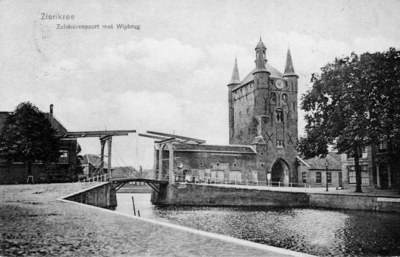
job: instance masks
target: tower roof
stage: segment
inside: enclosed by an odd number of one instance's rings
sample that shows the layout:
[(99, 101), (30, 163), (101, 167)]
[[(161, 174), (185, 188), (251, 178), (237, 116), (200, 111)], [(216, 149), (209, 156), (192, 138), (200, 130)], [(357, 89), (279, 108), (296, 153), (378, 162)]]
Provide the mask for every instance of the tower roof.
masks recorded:
[(235, 62), (233, 71), (230, 83), (229, 84), (229, 85), (234, 84), (240, 84), (241, 81), (240, 80), (238, 68), (237, 62), (237, 58), (235, 58)]
[(293, 65), (291, 56), (290, 49), (288, 49), (286, 63), (284, 74), (284, 76), (297, 76), (297, 74), (295, 73)]
[(255, 49), (257, 51), (259, 49), (267, 50), (266, 49), (266, 48), (262, 41), (261, 37), (260, 36), (260, 40)]
[[(278, 70), (267, 63), (266, 64), (266, 71), (270, 73), (270, 77), (279, 78), (283, 78), (283, 74), (280, 72)], [(233, 89), (234, 90), (235, 90), (254, 80), (254, 75), (252, 75), (256, 72), (257, 68), (255, 68), (240, 82), (242, 83)]]

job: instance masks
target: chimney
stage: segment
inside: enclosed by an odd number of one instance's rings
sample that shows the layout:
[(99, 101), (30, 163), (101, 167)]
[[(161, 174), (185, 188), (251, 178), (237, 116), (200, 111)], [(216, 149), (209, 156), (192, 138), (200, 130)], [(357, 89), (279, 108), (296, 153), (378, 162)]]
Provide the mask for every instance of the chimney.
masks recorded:
[(53, 114), (53, 104), (51, 104), (50, 107), (50, 115), (52, 118)]

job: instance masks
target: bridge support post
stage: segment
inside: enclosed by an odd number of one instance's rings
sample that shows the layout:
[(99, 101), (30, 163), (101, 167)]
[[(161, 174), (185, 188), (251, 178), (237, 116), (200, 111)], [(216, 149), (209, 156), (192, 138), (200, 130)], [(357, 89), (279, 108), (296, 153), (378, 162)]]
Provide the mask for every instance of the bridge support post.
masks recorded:
[(171, 142), (172, 143), (168, 143), (169, 155), (169, 172), (168, 170), (169, 176), (169, 184), (171, 185), (175, 183), (175, 181), (173, 167), (174, 154), (173, 149), (173, 143)]
[(112, 178), (111, 162), (112, 152), (112, 137), (110, 137), (107, 139), (108, 147), (108, 177), (110, 181)]
[(159, 146), (160, 145), (156, 144), (154, 146), (154, 159), (153, 170), (152, 179), (156, 180), (157, 178), (157, 166), (159, 159), (158, 160), (157, 150), (159, 150)]
[[(102, 140), (100, 141), (101, 143), (101, 149), (100, 162), (101, 160), (100, 165), (100, 171), (103, 172), (104, 170), (104, 150), (106, 141)], [(90, 176), (93, 174), (89, 174)]]
[(158, 162), (159, 160), (158, 171), (158, 180), (162, 180), (162, 176), (163, 160), (163, 151), (164, 145), (160, 144), (159, 147), (159, 155)]

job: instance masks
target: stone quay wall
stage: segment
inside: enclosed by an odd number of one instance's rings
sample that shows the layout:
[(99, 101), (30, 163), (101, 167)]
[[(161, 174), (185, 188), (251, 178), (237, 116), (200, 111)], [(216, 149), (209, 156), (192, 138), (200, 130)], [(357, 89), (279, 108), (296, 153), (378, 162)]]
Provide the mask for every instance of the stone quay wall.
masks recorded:
[(400, 198), (380, 196), (362, 195), (349, 195), (327, 194), (310, 194), (309, 201), (310, 207), (336, 209), (365, 210), (370, 211), (399, 212), (400, 212)]
[(79, 192), (66, 197), (64, 199), (81, 203), (95, 206), (108, 209), (115, 209), (117, 205), (116, 191), (112, 184), (112, 183), (107, 182)]
[(268, 206), (291, 207), (307, 207), (309, 204), (309, 195), (305, 193), (286, 192), (282, 192), (254, 189), (248, 189), (228, 187), (219, 187), (202, 185), (188, 184), (176, 184), (165, 187), (161, 194), (153, 193), (152, 196), (152, 203), (162, 205), (184, 205), (207, 206)]
[(339, 194), (277, 191), (271, 190), (213, 186), (190, 184), (176, 184), (162, 187), (160, 194), (153, 192), (151, 200), (153, 204), (160, 205), (189, 205), (198, 206), (265, 206), (288, 207), (305, 207), (335, 209), (363, 210), (370, 211), (395, 212), (400, 212), (400, 197), (379, 196), (373, 195)]

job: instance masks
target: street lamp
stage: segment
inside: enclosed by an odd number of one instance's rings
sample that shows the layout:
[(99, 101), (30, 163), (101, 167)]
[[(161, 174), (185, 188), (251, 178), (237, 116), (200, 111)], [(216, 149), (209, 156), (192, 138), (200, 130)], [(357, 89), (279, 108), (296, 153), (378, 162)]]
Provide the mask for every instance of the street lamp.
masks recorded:
[(328, 191), (328, 168), (329, 164), (327, 160), (325, 161), (326, 173), (326, 191)]

